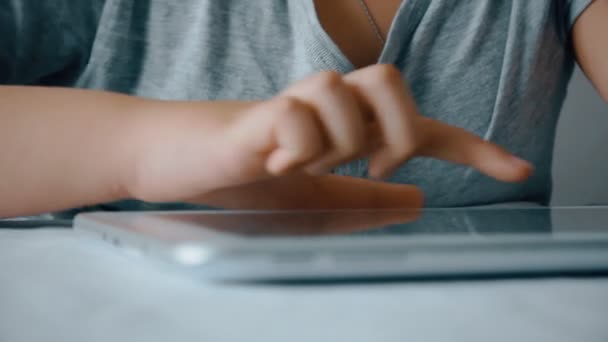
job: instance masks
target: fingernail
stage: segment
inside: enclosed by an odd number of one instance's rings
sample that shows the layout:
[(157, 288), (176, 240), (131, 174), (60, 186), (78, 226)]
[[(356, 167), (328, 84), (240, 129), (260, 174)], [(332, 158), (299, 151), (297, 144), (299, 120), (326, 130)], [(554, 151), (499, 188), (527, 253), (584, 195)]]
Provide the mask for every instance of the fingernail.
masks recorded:
[(515, 166), (519, 168), (534, 169), (534, 166), (529, 162), (520, 158), (513, 156), (512, 155), (511, 160), (512, 164)]

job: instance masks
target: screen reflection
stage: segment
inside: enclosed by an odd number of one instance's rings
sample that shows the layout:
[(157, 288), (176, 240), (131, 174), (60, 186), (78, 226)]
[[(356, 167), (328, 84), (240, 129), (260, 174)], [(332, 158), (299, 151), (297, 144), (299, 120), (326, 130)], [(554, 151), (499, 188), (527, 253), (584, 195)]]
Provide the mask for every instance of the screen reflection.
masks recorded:
[(156, 216), (159, 220), (198, 226), (218, 232), (252, 237), (285, 236), (349, 235), (356, 236), (385, 235), (423, 235), (446, 234), (503, 234), (550, 233), (552, 229), (551, 210), (534, 208), (532, 209), (458, 209), (412, 210), (301, 211), (279, 212), (224, 212), (204, 214), (198, 213), (174, 215), (166, 214)]

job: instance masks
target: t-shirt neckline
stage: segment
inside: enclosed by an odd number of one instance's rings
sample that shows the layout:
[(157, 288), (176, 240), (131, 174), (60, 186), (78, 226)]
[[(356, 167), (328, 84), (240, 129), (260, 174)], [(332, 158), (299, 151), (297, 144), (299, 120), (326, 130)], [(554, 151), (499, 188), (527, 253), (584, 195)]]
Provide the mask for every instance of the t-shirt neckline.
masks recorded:
[[(354, 66), (324, 29), (321, 24), (315, 7), (314, 0), (306, 0), (295, 2), (301, 5), (306, 19), (303, 21), (307, 34), (304, 35), (304, 42), (311, 61), (321, 70), (334, 70), (343, 73), (351, 72), (355, 70)], [(428, 5), (426, 0), (404, 0), (400, 5), (391, 24), (387, 38), (377, 62), (379, 64), (395, 64), (404, 46), (410, 40)]]

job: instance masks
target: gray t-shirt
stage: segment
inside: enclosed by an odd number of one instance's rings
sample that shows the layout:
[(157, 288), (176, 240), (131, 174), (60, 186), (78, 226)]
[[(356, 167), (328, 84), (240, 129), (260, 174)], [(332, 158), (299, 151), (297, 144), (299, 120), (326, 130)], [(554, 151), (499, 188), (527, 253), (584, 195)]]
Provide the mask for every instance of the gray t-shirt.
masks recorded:
[[(0, 84), (38, 84), (112, 90), (151, 98), (197, 100), (269, 98), (296, 80), (322, 70), (353, 71), (353, 66), (320, 26), (312, 0), (63, 0), (9, 0), (0, 2)], [(415, 159), (398, 170), (390, 181), (417, 184), (425, 191), (427, 206), (454, 206), (525, 200), (547, 203), (551, 190), (551, 164), (555, 128), (574, 63), (569, 41), (569, 32), (575, 20), (593, 0), (405, 0), (398, 11), (379, 62), (395, 64), (402, 71), (423, 114), (466, 129), (504, 147), (535, 164), (536, 172), (530, 180), (521, 184), (504, 184), (488, 178), (471, 169), (425, 158)], [(366, 161), (357, 161), (339, 168), (338, 173), (366, 177)], [(137, 202), (124, 202), (122, 207), (132, 209), (151, 207)]]

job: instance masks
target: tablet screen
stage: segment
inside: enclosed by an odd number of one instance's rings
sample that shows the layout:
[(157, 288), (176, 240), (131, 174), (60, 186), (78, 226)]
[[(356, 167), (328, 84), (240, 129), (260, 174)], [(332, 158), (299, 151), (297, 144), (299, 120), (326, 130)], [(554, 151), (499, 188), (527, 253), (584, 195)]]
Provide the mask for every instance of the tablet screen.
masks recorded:
[[(473, 234), (483, 236), (521, 234), (552, 235), (561, 234), (608, 233), (608, 208), (598, 207), (596, 208), (562, 208), (558, 209), (530, 208), (435, 209), (415, 210), (357, 210), (331, 211), (303, 211), (273, 212), (227, 211), (164, 213), (148, 213), (131, 222), (130, 228), (141, 232), (175, 240), (188, 240), (196, 237), (198, 230), (213, 231), (217, 233), (250, 237), (311, 236), (326, 236), (347, 235), (354, 237), (387, 236), (414, 236), (450, 234), (454, 235)], [(184, 230), (172, 229), (175, 225), (189, 228)]]

